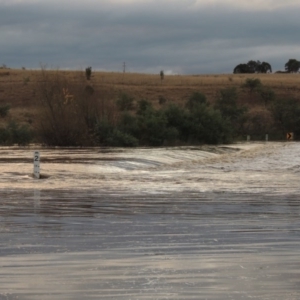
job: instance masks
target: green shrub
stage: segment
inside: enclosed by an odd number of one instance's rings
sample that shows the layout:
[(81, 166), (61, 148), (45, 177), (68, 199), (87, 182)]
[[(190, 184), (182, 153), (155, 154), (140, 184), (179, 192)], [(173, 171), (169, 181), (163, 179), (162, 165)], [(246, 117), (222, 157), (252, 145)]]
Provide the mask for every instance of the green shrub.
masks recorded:
[(261, 87), (262, 85), (261, 80), (258, 78), (247, 78), (245, 82), (242, 86), (244, 88), (248, 89), (250, 92), (251, 93), (255, 90)]
[(259, 90), (257, 90), (260, 97), (263, 101), (265, 106), (266, 106), (270, 103), (275, 100), (275, 93), (271, 88), (264, 86), (262, 86), (257, 89)]
[(199, 92), (194, 92), (188, 100), (185, 106), (185, 107), (191, 111), (194, 109), (197, 109), (197, 107), (203, 105), (203, 104), (207, 104), (208, 106), (207, 100), (205, 95)]
[(208, 106), (206, 101), (201, 97), (199, 97), (197, 102), (193, 100), (189, 102), (192, 106), (187, 105), (193, 110), (185, 110), (176, 105), (169, 105), (165, 111), (164, 111), (167, 121), (168, 128), (175, 128), (177, 131), (177, 138), (181, 141), (187, 143), (207, 143), (211, 144), (226, 143), (232, 141), (232, 131), (230, 122), (223, 117), (219, 110), (216, 110)]
[(167, 101), (167, 99), (165, 97), (161, 96), (159, 96), (158, 99), (158, 101), (160, 105), (164, 105)]
[(107, 142), (110, 137), (111, 136), (112, 136), (114, 130), (114, 126), (106, 119), (108, 118), (103, 118), (103, 119), (98, 121), (95, 126), (94, 131), (94, 135), (96, 143), (100, 145), (107, 146), (108, 146), (108, 143)]
[(96, 143), (105, 146), (112, 146), (133, 147), (138, 145), (157, 146), (168, 145), (182, 143), (206, 143), (211, 144), (226, 143), (232, 141), (232, 133), (230, 121), (223, 117), (220, 111), (208, 106), (206, 101), (196, 102), (192, 110), (184, 109), (174, 104), (169, 104), (164, 110), (156, 110), (152, 107), (151, 103), (145, 100), (138, 101), (139, 106), (137, 115), (130, 114), (128, 111), (121, 114), (118, 122), (115, 125), (106, 118), (104, 118), (97, 122), (94, 132)]
[(6, 128), (0, 128), (0, 144), (9, 145), (17, 144), (23, 146), (29, 144), (31, 141), (33, 136), (32, 133), (28, 127), (24, 125), (20, 125), (13, 121), (11, 121), (7, 126)]
[(190, 112), (182, 108), (175, 104), (169, 104), (164, 111), (164, 114), (166, 118), (167, 122), (167, 127), (170, 128), (175, 128), (177, 133), (176, 139), (178, 139), (182, 141), (187, 141), (189, 136), (189, 132), (190, 126), (188, 118)]
[(8, 115), (10, 109), (10, 105), (6, 104), (7, 105), (0, 105), (0, 117), (4, 118), (5, 117)]
[(137, 137), (140, 135), (140, 130), (139, 126), (138, 119), (136, 116), (131, 114), (127, 112), (124, 112), (120, 117), (120, 119), (117, 126), (119, 130), (127, 134)]
[(206, 106), (207, 105), (202, 105), (202, 107), (200, 106), (190, 114), (189, 119), (189, 142), (195, 143), (208, 144), (214, 144), (227, 143), (232, 140), (232, 131), (230, 122), (222, 117), (220, 111), (214, 109)]
[(147, 100), (143, 99), (141, 100), (139, 100), (137, 104), (138, 104), (137, 114), (139, 115), (143, 115), (148, 110), (153, 110), (153, 108), (152, 103)]
[(4, 145), (8, 143), (9, 139), (9, 131), (5, 128), (0, 128), (0, 144)]
[(266, 133), (270, 133), (274, 131), (274, 123), (272, 114), (268, 109), (264, 108), (253, 108), (252, 110), (247, 113), (247, 117), (244, 124), (244, 129), (243, 131), (244, 135), (251, 135), (251, 139), (253, 138), (252, 137), (256, 139), (264, 139)]
[[(99, 121), (98, 121), (95, 127), (94, 133), (96, 141), (96, 143), (103, 146), (126, 147), (133, 147), (138, 146), (138, 139), (129, 133), (123, 131), (118, 129), (110, 123), (107, 119), (108, 118), (105, 118)], [(122, 129), (126, 130), (126, 127)], [(127, 130), (130, 131), (129, 127)]]
[(122, 111), (129, 111), (133, 109), (134, 107), (134, 99), (128, 95), (123, 93), (123, 94), (120, 95), (116, 103), (118, 108)]
[(244, 116), (247, 110), (246, 107), (242, 106), (238, 106), (237, 102), (238, 98), (238, 96), (236, 88), (232, 87), (220, 90), (214, 106), (215, 109), (220, 111), (223, 118), (224, 119), (228, 120), (231, 124), (232, 129), (236, 132), (236, 135), (240, 131), (245, 120)]
[(293, 98), (290, 98), (286, 99), (279, 99), (275, 101), (274, 102), (271, 107), (271, 111), (273, 115), (275, 121), (277, 125), (279, 130), (281, 130), (285, 132), (293, 132), (298, 136), (300, 136), (300, 104), (299, 100)]
[(239, 116), (241, 112), (237, 105), (237, 101), (238, 97), (236, 88), (232, 87), (234, 88), (231, 88), (221, 89), (215, 103), (215, 109), (219, 109), (222, 114), (222, 116), (231, 120), (236, 120)]
[(156, 111), (153, 109), (146, 109), (143, 114), (139, 116), (138, 121), (140, 132), (139, 141), (140, 139), (141, 144), (145, 145), (154, 146), (159, 146), (163, 145), (164, 141), (166, 138), (166, 133), (167, 121), (164, 115), (161, 111)]
[(106, 143), (108, 146), (119, 147), (136, 147), (139, 145), (138, 141), (139, 140), (134, 137), (130, 135), (120, 131), (116, 129), (114, 129), (111, 135), (107, 138)]
[(25, 125), (20, 125), (12, 121), (13, 122), (10, 122), (7, 128), (10, 134), (10, 139), (12, 144), (24, 145), (29, 144), (32, 139), (32, 134), (29, 128)]

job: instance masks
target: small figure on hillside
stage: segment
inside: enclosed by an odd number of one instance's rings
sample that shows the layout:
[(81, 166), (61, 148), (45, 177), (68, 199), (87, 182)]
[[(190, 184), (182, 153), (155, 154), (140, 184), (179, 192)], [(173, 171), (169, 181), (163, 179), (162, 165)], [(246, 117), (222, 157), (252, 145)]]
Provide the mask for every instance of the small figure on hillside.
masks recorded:
[(164, 72), (162, 69), (160, 72), (161, 84), (164, 78)]
[(87, 81), (88, 80), (90, 80), (92, 73), (92, 67), (87, 67), (85, 71)]

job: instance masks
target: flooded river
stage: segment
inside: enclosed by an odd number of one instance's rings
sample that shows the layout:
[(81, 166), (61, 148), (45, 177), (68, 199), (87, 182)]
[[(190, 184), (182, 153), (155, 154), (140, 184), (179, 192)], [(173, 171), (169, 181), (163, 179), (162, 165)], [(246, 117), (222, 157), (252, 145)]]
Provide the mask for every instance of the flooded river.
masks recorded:
[[(300, 143), (269, 143), (249, 143), (215, 147), (211, 146), (178, 148), (140, 149), (86, 149), (0, 148), (0, 299), (50, 300), (55, 299), (183, 299), (208, 299), (225, 300), (230, 299), (293, 300), (300, 299)], [(40, 150), (42, 179), (33, 179), (33, 150)]]

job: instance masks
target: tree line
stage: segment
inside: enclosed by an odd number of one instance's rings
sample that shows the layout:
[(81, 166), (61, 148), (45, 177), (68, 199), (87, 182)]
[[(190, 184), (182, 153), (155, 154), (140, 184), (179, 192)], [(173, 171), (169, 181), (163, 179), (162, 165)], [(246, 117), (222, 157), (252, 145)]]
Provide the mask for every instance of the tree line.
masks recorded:
[[(251, 60), (247, 62), (249, 63), (242, 63), (236, 66), (233, 71), (234, 74), (244, 73), (245, 74), (250, 73), (248, 74), (259, 73), (272, 73), (272, 65), (267, 62), (260, 62), (259, 60), (255, 61)], [(285, 65), (285, 71), (283, 72), (279, 71), (275, 73), (295, 73), (299, 72), (300, 66), (300, 62), (296, 59), (289, 59), (287, 63)]]

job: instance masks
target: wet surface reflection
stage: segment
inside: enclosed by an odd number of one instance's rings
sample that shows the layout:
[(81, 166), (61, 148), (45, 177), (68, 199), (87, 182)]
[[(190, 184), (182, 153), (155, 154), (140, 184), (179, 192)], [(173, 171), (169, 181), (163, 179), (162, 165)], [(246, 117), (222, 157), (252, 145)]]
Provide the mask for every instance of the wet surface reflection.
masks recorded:
[[(67, 299), (97, 298), (104, 299), (240, 299), (247, 297), (261, 299), (296, 299), (300, 296), (299, 289), (299, 204), (296, 194), (283, 199), (272, 196), (258, 198), (248, 194), (177, 194), (135, 197), (113, 196), (98, 191), (82, 194), (63, 191), (54, 193), (50, 191), (31, 191), (10, 193), (10, 201), (1, 201), (1, 246), (0, 255), (1, 273), (0, 282), (5, 291), (2, 295), (9, 295), (10, 300), (14, 296), (23, 299), (52, 299), (56, 297)], [(8, 197), (1, 192), (1, 199)]]
[[(51, 178), (35, 182), (31, 177), (8, 181), (8, 175), (12, 178), (16, 164), (20, 164), (17, 174), (26, 174), (26, 163), (1, 162), (6, 172), (0, 179), (0, 299), (186, 299), (300, 299), (300, 270), (299, 266), (300, 242), (300, 205), (296, 182), (298, 161), (290, 162), (289, 157), (293, 157), (300, 148), (296, 143), (289, 146), (266, 146), (254, 153), (248, 152), (240, 156), (232, 150), (226, 157), (200, 153), (201, 162), (195, 162), (195, 150), (187, 151), (185, 158), (179, 157), (167, 158), (169, 166), (164, 161), (164, 153), (153, 163), (138, 164), (132, 169), (126, 167), (126, 159), (101, 169), (101, 180), (95, 175), (85, 175), (81, 166), (73, 168), (72, 153), (68, 168), (64, 160), (62, 169), (58, 164), (48, 170)], [(63, 167), (68, 174), (74, 170), (73, 176), (61, 183)], [(241, 170), (246, 177), (240, 178)], [(26, 187), (20, 187), (22, 180)], [(281, 161), (275, 158), (281, 156)], [(96, 155), (87, 151), (92, 156)]]

